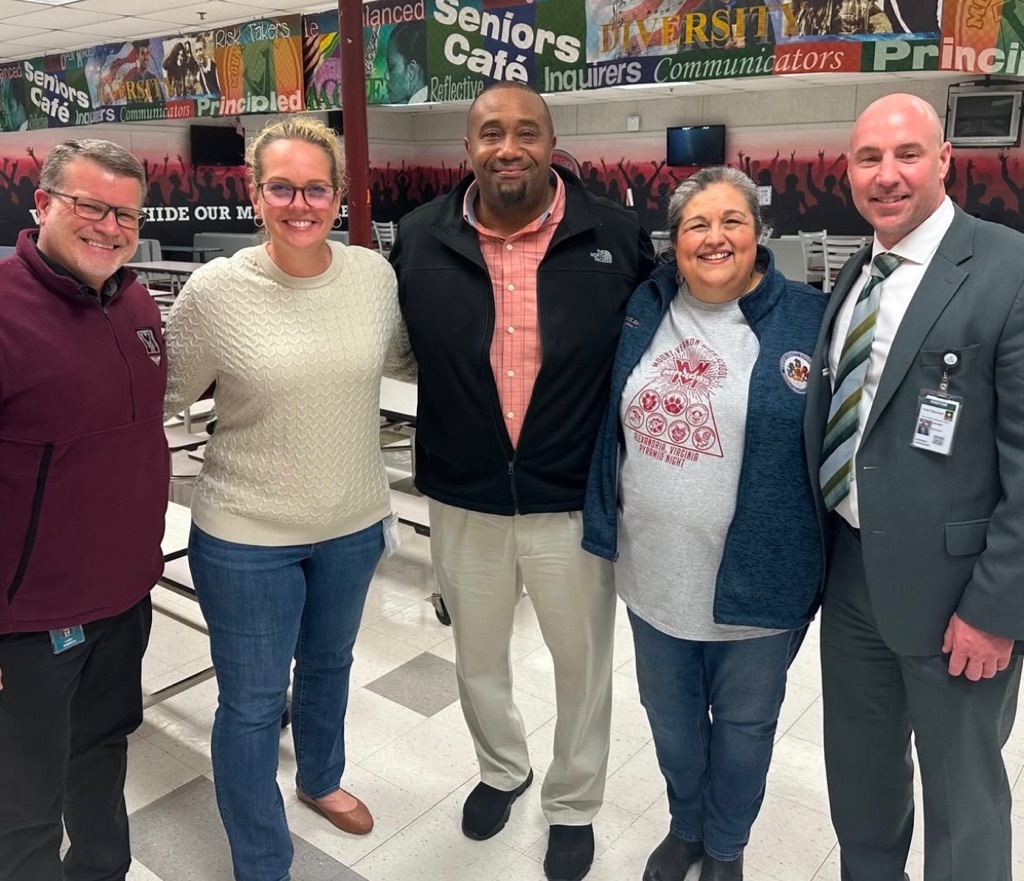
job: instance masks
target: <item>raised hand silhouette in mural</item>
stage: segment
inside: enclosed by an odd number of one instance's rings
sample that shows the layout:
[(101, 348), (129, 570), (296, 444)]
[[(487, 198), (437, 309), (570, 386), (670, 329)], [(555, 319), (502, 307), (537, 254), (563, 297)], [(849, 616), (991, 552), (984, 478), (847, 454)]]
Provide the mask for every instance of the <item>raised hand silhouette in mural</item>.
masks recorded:
[(435, 196), (437, 191), (434, 183), (432, 183), (430, 176), (423, 170), (421, 170), (421, 182), (419, 188), (421, 203), (426, 203), (432, 200)]
[(158, 177), (158, 163), (153, 163), (152, 167), (148, 160), (144, 158), (142, 162), (145, 175), (148, 182), (148, 187), (146, 199), (146, 205), (153, 207), (162, 206), (166, 203), (162, 187)]
[[(845, 218), (847, 205), (836, 191), (837, 177), (832, 173), (825, 174), (821, 189), (814, 182), (812, 163), (807, 163), (805, 181), (808, 195), (815, 199), (815, 205), (806, 212), (804, 219), (811, 229), (826, 229), (830, 226), (835, 227), (837, 222)], [(824, 151), (819, 151), (819, 173), (824, 173)]]
[[(406, 169), (404, 159), (394, 179), (396, 193), (393, 208), (398, 217), (404, 216), (416, 205), (412, 192), (412, 177)], [(392, 216), (385, 219), (396, 219)]]
[(232, 218), (237, 218), (237, 213), (235, 209), (239, 206), (248, 202), (244, 180), (244, 175), (237, 171), (231, 170), (225, 178), (224, 182), (226, 190), (225, 203), (232, 208)]
[(951, 155), (948, 170), (945, 180), (945, 187), (947, 194), (953, 202), (959, 205), (960, 201), (959, 197), (953, 191), (958, 178), (956, 162), (956, 157)]
[(608, 193), (608, 189), (601, 177), (601, 175), (597, 168), (591, 163), (586, 163), (590, 166), (584, 179), (585, 188), (590, 192), (596, 196), (603, 197), (607, 197)]
[(607, 198), (621, 204), (623, 200), (622, 192), (619, 186), (618, 178), (614, 170), (610, 173), (603, 156), (600, 160), (602, 168), (603, 177), (607, 184)]
[(10, 166), (11, 170), (7, 173), (8, 161), (5, 156), (0, 175), (6, 182), (11, 202), (20, 208), (28, 210), (34, 207), (34, 196), (37, 185), (31, 176), (24, 174), (15, 182), (18, 173), (19, 161), (15, 160)]
[(983, 217), (985, 208), (982, 198), (986, 189), (986, 181), (976, 181), (974, 175), (974, 160), (969, 158), (966, 162), (966, 182), (964, 203), (963, 207), (966, 212), (976, 217)]
[[(1013, 194), (1017, 203), (1017, 216), (1016, 223), (1010, 224), (1020, 229), (1019, 223), (1022, 215), (1024, 215), (1024, 186), (1019, 184), (1010, 176), (1008, 168), (1008, 156), (1004, 151), (1000, 151), (998, 155), (1000, 163), (1002, 179), (1008, 188)], [(1016, 173), (1019, 169), (1019, 160), (1015, 157), (1012, 164)]]
[(799, 178), (794, 172), (786, 175), (781, 191), (773, 195), (772, 204), (766, 214), (771, 220), (776, 235), (796, 233), (801, 227), (801, 219), (808, 210), (804, 193), (799, 188)]
[[(191, 178), (188, 174), (181, 156), (179, 154), (178, 158), (181, 168), (181, 172), (185, 174), (190, 189), (186, 192), (182, 175), (177, 170), (170, 173), (167, 178), (172, 187), (166, 203), (172, 207), (185, 207), (196, 200)], [(168, 166), (165, 161), (165, 168)]]

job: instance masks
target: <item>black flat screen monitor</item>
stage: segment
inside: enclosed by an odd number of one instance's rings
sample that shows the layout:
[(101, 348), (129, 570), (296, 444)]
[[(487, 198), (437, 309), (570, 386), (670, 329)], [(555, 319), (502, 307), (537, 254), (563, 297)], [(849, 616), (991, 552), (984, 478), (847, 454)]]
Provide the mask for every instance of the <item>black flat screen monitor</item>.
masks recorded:
[(244, 166), (245, 141), (243, 136), (237, 132), (233, 126), (219, 126), (191, 125), (190, 132), (191, 163), (195, 166), (213, 165), (218, 166)]
[(673, 167), (695, 167), (721, 165), (725, 160), (725, 125), (708, 125), (706, 126), (687, 126), (671, 127), (667, 129), (667, 165)]

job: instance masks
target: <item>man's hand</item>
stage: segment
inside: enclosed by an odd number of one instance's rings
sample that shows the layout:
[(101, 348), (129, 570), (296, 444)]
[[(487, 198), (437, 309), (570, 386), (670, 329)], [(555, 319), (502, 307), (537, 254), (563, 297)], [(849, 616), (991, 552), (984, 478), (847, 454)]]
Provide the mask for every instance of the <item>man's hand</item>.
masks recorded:
[(954, 613), (951, 618), (944, 635), (942, 652), (950, 654), (948, 671), (951, 676), (965, 675), (971, 682), (994, 677), (996, 673), (1005, 669), (1009, 665), (1014, 639), (995, 636), (972, 626)]

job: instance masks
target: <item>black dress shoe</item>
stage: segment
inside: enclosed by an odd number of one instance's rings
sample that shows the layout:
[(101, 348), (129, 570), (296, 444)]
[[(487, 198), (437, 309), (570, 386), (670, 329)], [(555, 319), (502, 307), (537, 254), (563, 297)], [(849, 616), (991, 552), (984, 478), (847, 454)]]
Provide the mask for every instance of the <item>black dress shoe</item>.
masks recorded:
[(690, 867), (702, 858), (704, 852), (701, 843), (683, 840), (670, 833), (666, 837), (650, 855), (643, 876), (643, 881), (682, 881)]
[(581, 881), (588, 873), (592, 864), (594, 855), (594, 841), (593, 826), (589, 824), (584, 826), (550, 825), (549, 840), (543, 868), (549, 881)]
[(512, 804), (532, 783), (533, 773), (531, 768), (525, 781), (518, 787), (511, 791), (499, 790), (482, 782), (477, 785), (467, 798), (463, 810), (462, 830), (467, 837), (476, 840), (485, 840), (497, 834), (506, 824), (510, 815)]
[(743, 858), (742, 853), (737, 859), (729, 861), (721, 861), (705, 853), (703, 860), (702, 868), (699, 877), (699, 881), (743, 881)]

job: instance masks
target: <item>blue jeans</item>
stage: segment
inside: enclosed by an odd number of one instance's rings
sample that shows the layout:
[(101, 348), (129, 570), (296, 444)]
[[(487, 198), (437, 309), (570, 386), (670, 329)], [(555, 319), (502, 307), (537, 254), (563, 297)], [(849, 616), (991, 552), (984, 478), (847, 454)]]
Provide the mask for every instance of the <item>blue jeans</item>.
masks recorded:
[(734, 641), (704, 642), (675, 638), (656, 629), (630, 611), (640, 696), (652, 730), (658, 761), (667, 784), (672, 834), (683, 840), (702, 843), (706, 852), (719, 860), (733, 860), (742, 853), (762, 802), (792, 647), (798, 644), (802, 631)]
[(352, 653), (369, 584), (384, 547), (382, 524), (378, 523), (351, 535), (314, 544), (282, 547), (255, 546), (223, 541), (192, 525), (188, 556), (199, 601), (208, 626), (219, 695), (212, 736), (212, 758), (218, 806), (229, 841), (236, 881), (288, 881), (293, 849), (276, 776), (281, 726), (293, 657), (296, 661), (292, 698), (292, 730), (298, 767), (297, 786), (314, 799), (338, 790), (345, 764), (344, 731)]

